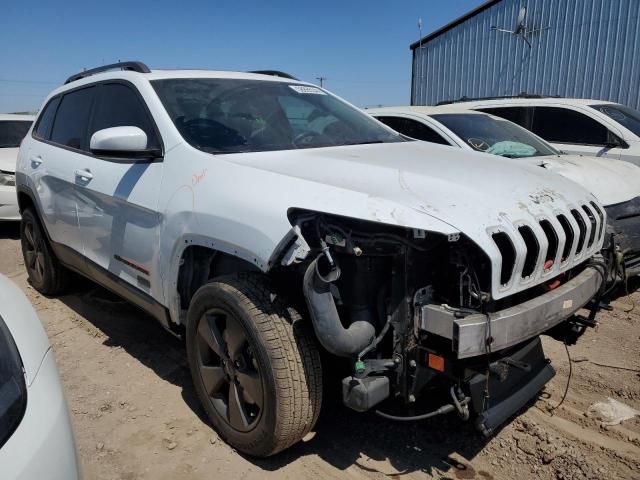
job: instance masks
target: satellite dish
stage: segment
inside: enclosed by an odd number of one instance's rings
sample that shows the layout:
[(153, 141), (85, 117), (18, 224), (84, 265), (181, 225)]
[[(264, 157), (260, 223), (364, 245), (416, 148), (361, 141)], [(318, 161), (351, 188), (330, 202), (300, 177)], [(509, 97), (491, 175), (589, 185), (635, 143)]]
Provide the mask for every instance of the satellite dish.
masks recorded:
[(549, 29), (550, 27), (541, 28), (532, 30), (528, 30), (526, 24), (526, 15), (527, 11), (526, 6), (522, 6), (519, 10), (514, 30), (508, 30), (494, 26), (490, 27), (491, 31), (495, 31), (521, 37), (525, 41), (527, 45), (531, 48), (531, 44), (527, 36), (533, 34)]

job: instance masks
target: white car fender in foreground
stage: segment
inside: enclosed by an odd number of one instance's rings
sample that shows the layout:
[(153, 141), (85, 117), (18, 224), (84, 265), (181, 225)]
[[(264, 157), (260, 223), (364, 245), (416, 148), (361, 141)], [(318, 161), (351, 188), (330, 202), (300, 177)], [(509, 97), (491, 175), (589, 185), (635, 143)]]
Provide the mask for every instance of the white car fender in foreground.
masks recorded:
[(54, 357), (45, 332), (35, 311), (25, 296), (13, 282), (0, 274), (0, 315), (12, 336), (22, 360), (27, 388), (27, 403), (24, 415), (17, 428), (0, 449), (0, 479), (5, 480), (74, 480), (80, 478), (72, 427)]

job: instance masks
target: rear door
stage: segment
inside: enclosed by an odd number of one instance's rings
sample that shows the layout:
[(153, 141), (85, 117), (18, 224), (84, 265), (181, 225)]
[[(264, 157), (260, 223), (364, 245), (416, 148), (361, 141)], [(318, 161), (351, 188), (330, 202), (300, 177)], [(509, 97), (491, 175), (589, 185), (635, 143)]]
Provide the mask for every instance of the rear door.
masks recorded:
[[(97, 266), (149, 294), (155, 286), (160, 293), (160, 285), (152, 285), (151, 278), (160, 278), (154, 272), (157, 268), (157, 255), (161, 217), (157, 212), (157, 205), (162, 178), (163, 166), (161, 159), (112, 158), (91, 155), (84, 157), (77, 167), (84, 176), (78, 193), (80, 226), (82, 232), (85, 255), (91, 268)], [(147, 148), (161, 148), (160, 136), (143, 99), (133, 84), (122, 81), (100, 83), (87, 137), (89, 141), (93, 133), (102, 129), (119, 126), (139, 126), (147, 135)]]
[(95, 97), (96, 87), (90, 86), (70, 91), (53, 99), (48, 103), (39, 119), (34, 131), (34, 139), (27, 153), (27, 173), (33, 181), (33, 187), (38, 195), (43, 222), (52, 240), (56, 243), (67, 247), (80, 254), (84, 251), (79, 231), (76, 169), (86, 156), (87, 152), (86, 134), (88, 122)]

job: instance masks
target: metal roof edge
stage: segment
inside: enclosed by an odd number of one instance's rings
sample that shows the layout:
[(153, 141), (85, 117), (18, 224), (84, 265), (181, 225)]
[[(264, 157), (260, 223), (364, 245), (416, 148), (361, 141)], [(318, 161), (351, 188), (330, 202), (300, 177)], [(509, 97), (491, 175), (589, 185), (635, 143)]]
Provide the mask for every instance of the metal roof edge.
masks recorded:
[(411, 44), (409, 49), (414, 50), (421, 45), (437, 37), (485, 10), (497, 4), (503, 0), (489, 0), (460, 17), (429, 34), (423, 37), (419, 40)]

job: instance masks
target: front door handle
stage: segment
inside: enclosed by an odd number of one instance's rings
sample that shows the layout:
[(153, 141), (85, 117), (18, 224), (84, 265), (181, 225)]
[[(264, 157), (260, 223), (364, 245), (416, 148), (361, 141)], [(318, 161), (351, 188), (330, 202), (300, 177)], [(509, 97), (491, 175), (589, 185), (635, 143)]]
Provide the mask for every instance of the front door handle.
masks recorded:
[(40, 166), (42, 163), (43, 162), (41, 156), (39, 155), (35, 155), (30, 157), (30, 161), (32, 166), (32, 168), (36, 168)]
[(81, 170), (83, 169), (77, 169), (76, 171), (75, 169), (75, 174), (76, 178), (78, 178), (84, 181), (88, 181), (92, 179), (93, 179), (93, 174), (87, 169)]

